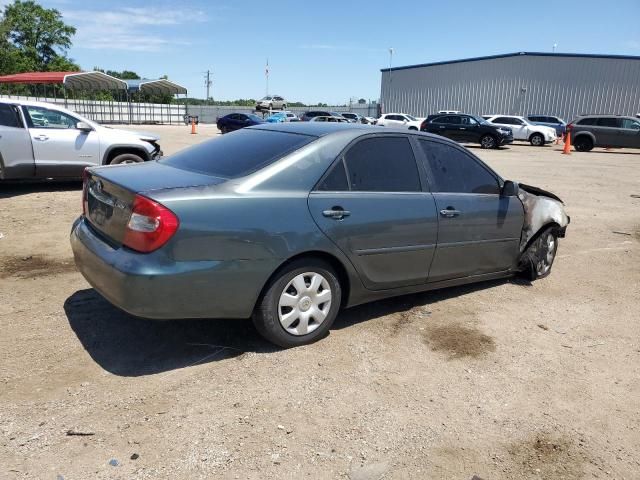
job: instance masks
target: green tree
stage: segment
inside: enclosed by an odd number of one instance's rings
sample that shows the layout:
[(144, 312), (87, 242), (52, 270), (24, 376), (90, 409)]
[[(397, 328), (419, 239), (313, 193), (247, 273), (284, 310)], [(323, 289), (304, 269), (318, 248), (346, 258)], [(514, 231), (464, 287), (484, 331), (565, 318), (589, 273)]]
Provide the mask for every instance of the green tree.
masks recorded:
[(78, 71), (79, 67), (66, 57), (65, 53), (71, 46), (71, 39), (77, 29), (65, 24), (59, 11), (55, 9), (46, 9), (38, 4), (31, 0), (26, 1), (16, 0), (12, 4), (6, 5), (0, 23), (0, 54), (8, 53), (7, 61), (14, 63), (5, 67), (17, 72), (29, 70), (52, 71), (60, 69)]

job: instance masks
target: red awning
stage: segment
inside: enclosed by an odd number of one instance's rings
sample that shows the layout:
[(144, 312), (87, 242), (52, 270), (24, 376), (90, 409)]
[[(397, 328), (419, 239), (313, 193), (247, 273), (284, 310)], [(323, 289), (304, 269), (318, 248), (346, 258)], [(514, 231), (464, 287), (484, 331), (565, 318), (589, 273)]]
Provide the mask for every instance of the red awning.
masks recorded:
[(94, 72), (29, 72), (0, 76), (0, 83), (29, 84), (62, 84), (67, 88), (81, 90), (126, 90), (127, 85), (124, 81), (100, 72), (92, 71)]
[(0, 83), (14, 83), (37, 84), (45, 83), (54, 84), (62, 84), (66, 75), (74, 74), (80, 72), (26, 72), (28, 73), (23, 73), (0, 76)]

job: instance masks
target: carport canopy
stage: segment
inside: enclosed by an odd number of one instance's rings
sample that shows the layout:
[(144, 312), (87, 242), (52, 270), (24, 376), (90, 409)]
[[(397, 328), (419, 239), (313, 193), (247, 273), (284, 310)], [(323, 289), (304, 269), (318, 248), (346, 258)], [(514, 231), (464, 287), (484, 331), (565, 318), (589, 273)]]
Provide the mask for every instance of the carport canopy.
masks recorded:
[(29, 84), (62, 84), (66, 88), (72, 90), (127, 90), (127, 85), (124, 81), (101, 72), (95, 71), (89, 72), (31, 72), (0, 76), (0, 83)]
[(125, 80), (128, 86), (128, 92), (136, 92), (152, 94), (170, 94), (174, 95), (179, 94), (187, 94), (187, 89), (180, 85), (166, 79), (159, 79), (155, 80), (149, 79), (135, 79), (131, 80)]

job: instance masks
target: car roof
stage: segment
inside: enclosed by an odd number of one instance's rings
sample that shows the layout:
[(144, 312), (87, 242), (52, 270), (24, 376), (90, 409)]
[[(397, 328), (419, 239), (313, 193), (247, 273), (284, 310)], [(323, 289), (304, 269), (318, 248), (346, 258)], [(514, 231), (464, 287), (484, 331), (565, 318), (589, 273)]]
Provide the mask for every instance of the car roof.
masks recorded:
[(354, 123), (330, 122), (288, 122), (284, 123), (266, 123), (245, 128), (252, 130), (265, 130), (321, 137), (335, 134), (338, 135), (342, 134), (352, 139), (369, 134), (379, 135), (394, 134), (399, 134), (433, 138), (438, 141), (458, 145), (457, 143), (439, 135), (399, 128), (388, 127), (380, 128), (369, 125)]
[(51, 109), (51, 108), (56, 109), (64, 109), (64, 107), (53, 103), (34, 101), (29, 100), (7, 99), (0, 99), (0, 103), (17, 105), (34, 106), (46, 108)]

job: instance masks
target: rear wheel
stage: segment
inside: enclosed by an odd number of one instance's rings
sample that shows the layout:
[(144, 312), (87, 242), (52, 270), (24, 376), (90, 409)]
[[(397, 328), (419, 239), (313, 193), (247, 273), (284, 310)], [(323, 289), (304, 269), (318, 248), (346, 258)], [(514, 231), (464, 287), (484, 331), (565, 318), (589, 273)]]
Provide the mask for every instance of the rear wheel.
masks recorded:
[(419, 129), (414, 126), (412, 126), (408, 128), (410, 129), (408, 130), (412, 130), (416, 131)]
[(544, 144), (545, 144), (543, 135), (539, 133), (534, 133), (530, 138), (529, 140), (532, 146), (544, 146)]
[(269, 341), (282, 347), (293, 347), (311, 343), (325, 336), (337, 316), (341, 301), (341, 287), (335, 272), (329, 264), (317, 259), (300, 259), (284, 267), (269, 284), (258, 304), (253, 316), (253, 322), (260, 334)]
[(144, 161), (143, 158), (138, 155), (131, 153), (127, 153), (118, 155), (111, 159), (110, 163), (111, 165), (126, 164), (140, 163)]
[(546, 227), (531, 243), (523, 256), (523, 271), (528, 279), (533, 281), (548, 276), (550, 272), (557, 253), (558, 241), (557, 229), (554, 227)]
[(581, 152), (587, 152), (593, 149), (593, 142), (589, 137), (585, 136), (580, 136), (574, 140), (573, 145), (576, 151)]
[(481, 136), (480, 143), (482, 148), (487, 149), (497, 148), (497, 143), (496, 138), (491, 135), (487, 134), (482, 137)]

